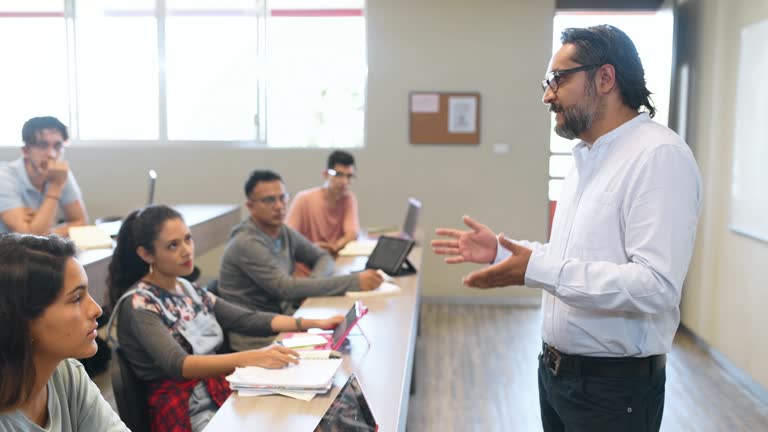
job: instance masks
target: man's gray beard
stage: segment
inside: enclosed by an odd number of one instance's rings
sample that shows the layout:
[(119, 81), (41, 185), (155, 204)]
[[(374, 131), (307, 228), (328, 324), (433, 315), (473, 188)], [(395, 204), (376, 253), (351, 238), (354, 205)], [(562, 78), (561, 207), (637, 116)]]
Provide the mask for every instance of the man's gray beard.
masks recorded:
[(556, 125), (554, 129), (557, 135), (569, 140), (574, 139), (578, 137), (591, 127), (597, 115), (600, 103), (596, 95), (597, 92), (594, 83), (586, 85), (586, 99), (583, 105), (578, 105), (568, 108), (563, 108), (562, 112), (564, 119), (562, 125)]
[[(569, 140), (575, 139), (590, 128), (595, 118), (596, 111), (593, 106), (591, 107), (583, 107), (577, 106), (575, 107), (563, 109), (562, 112), (564, 119), (562, 125), (556, 125), (554, 129), (557, 135)], [(592, 100), (587, 103), (594, 103)]]

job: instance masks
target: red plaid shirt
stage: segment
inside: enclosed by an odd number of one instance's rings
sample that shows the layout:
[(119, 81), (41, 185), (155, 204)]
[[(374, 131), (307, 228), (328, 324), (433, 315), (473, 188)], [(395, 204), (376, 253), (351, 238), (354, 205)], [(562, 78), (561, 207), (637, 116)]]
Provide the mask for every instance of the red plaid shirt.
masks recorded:
[[(201, 379), (180, 380), (167, 379), (158, 380), (147, 383), (150, 424), (152, 432), (192, 432), (189, 414), (189, 398), (194, 388)], [(215, 404), (220, 407), (226, 400), (231, 393), (229, 384), (222, 375), (217, 377), (203, 379), (210, 395)]]

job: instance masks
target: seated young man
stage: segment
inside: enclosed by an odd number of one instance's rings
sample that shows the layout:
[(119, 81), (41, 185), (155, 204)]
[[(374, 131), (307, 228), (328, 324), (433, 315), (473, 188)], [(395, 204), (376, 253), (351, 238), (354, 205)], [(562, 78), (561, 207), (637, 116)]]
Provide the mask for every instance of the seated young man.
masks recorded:
[(288, 212), (286, 224), (300, 233), (315, 244), (331, 253), (335, 254), (351, 241), (357, 238), (359, 227), (359, 222), (357, 202), (355, 195), (349, 188), (355, 173), (355, 162), (353, 156), (346, 152), (338, 150), (330, 154), (327, 161), (327, 167), (323, 173), (325, 180), (322, 186), (309, 189), (299, 192), (295, 197)]
[[(246, 205), (251, 215), (232, 230), (223, 255), (220, 275), (219, 290), (221, 298), (253, 310), (290, 314), (306, 297), (342, 295), (347, 291), (372, 290), (381, 284), (383, 278), (375, 271), (370, 269), (354, 274), (332, 277), (335, 268), (334, 261), (329, 253), (318, 247), (296, 231), (284, 224), (288, 197), (283, 179), (273, 171), (257, 170), (252, 172), (245, 185)], [(230, 346), (239, 351), (264, 345), (267, 341), (261, 338), (229, 332)], [(311, 270), (310, 278), (296, 278), (292, 277), (297, 262), (301, 262)]]
[[(22, 127), (22, 157), (1, 167), (0, 168), (0, 233), (15, 232), (42, 235), (53, 233), (66, 236), (70, 227), (87, 224), (87, 215), (80, 189), (66, 161), (62, 158), (68, 136), (67, 127), (54, 117), (36, 117), (27, 121)], [(60, 225), (57, 221), (61, 219), (65, 220)]]

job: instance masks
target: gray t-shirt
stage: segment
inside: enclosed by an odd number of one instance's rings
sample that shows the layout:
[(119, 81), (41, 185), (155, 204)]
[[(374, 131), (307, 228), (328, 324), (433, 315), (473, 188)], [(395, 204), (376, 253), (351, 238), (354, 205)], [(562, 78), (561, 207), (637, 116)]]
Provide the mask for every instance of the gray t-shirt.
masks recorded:
[[(283, 306), (288, 303), (296, 305), (308, 297), (342, 295), (348, 291), (360, 291), (358, 275), (332, 276), (335, 268), (333, 259), (329, 254), (312, 243), (299, 233), (286, 225), (282, 226), (277, 238), (273, 239), (259, 228), (249, 217), (236, 226), (231, 233), (223, 255), (220, 275), (219, 290), (223, 298), (251, 309), (280, 313), (291, 312)], [(303, 263), (313, 270), (309, 278), (296, 278), (292, 277), (296, 262)]]
[[(28, 207), (36, 210), (41, 206), (47, 190), (47, 185), (42, 192), (36, 189), (30, 181), (26, 171), (23, 157), (4, 165), (0, 165), (0, 213), (19, 207)], [(56, 218), (61, 220), (64, 216), (63, 207), (79, 200), (82, 201), (82, 193), (73, 173), (69, 172), (67, 180), (62, 191)], [(0, 233), (10, 232), (5, 224), (0, 220)]]
[(110, 406), (104, 399), (96, 385), (89, 379), (81, 363), (75, 360), (69, 359), (61, 362), (48, 382), (48, 422), (45, 428), (40, 427), (32, 422), (22, 413), (18, 410), (10, 413), (0, 414), (0, 432), (16, 432), (21, 431), (44, 432), (109, 432), (126, 431), (130, 432)]

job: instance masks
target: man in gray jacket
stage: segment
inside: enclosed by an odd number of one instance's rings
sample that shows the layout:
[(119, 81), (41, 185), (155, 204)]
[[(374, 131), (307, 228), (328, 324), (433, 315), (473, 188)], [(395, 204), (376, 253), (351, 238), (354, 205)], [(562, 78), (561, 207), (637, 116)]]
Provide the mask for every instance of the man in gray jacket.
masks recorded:
[[(225, 299), (250, 309), (289, 314), (307, 297), (343, 295), (347, 291), (365, 291), (377, 288), (382, 282), (381, 276), (374, 270), (367, 270), (353, 275), (333, 276), (334, 260), (327, 252), (318, 247), (294, 230), (284, 224), (289, 197), (282, 179), (277, 173), (266, 170), (256, 170), (251, 173), (245, 184), (246, 203), (250, 216), (232, 229), (222, 260), (219, 286), (220, 294)], [(269, 342), (262, 339), (235, 333), (229, 333), (230, 345), (236, 351), (254, 348)], [(309, 278), (292, 278), (296, 262), (301, 262), (312, 270)]]

